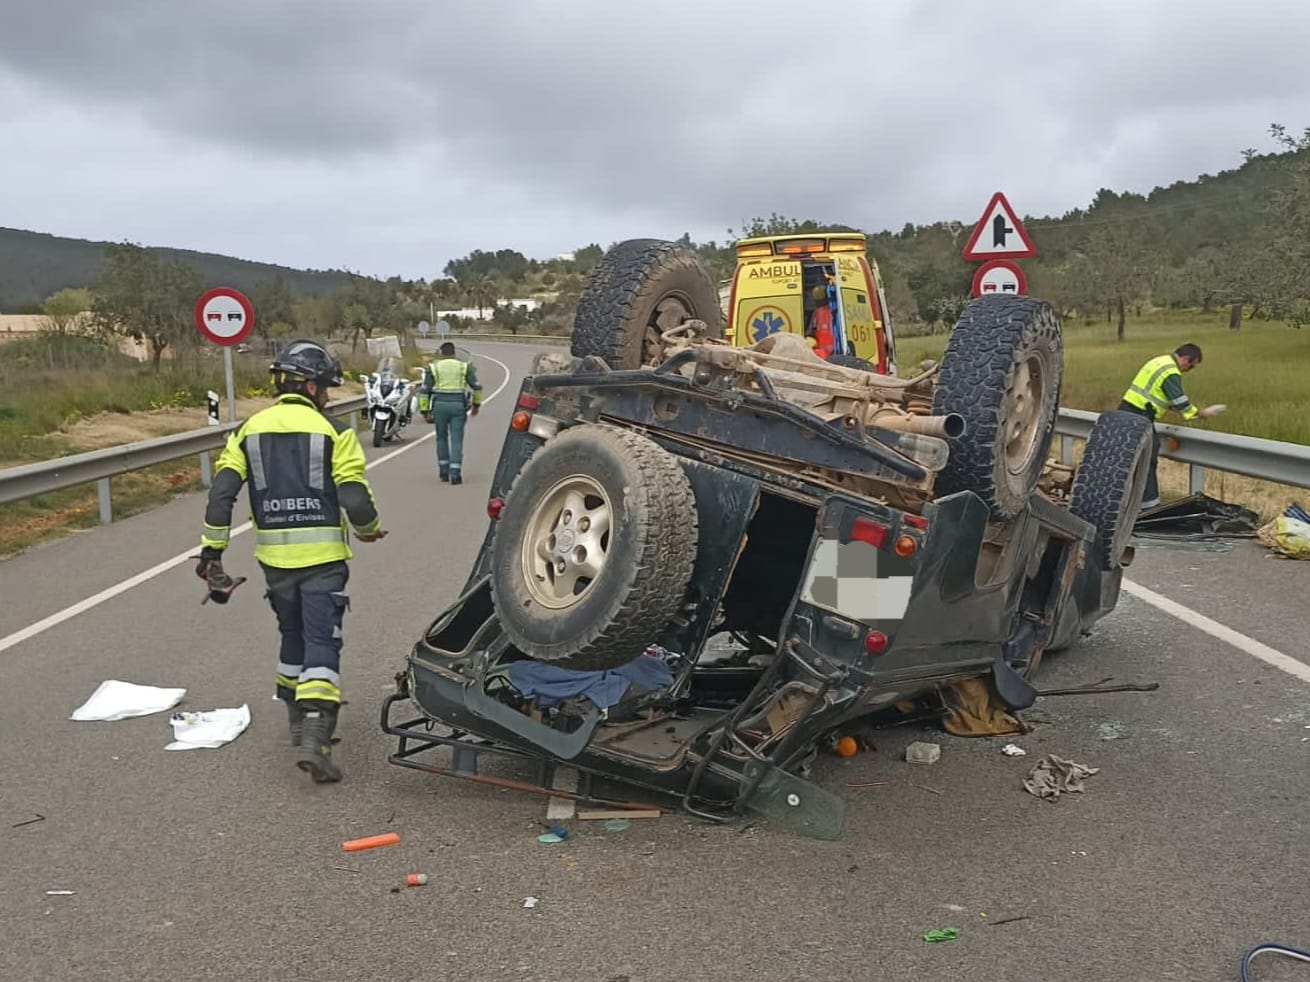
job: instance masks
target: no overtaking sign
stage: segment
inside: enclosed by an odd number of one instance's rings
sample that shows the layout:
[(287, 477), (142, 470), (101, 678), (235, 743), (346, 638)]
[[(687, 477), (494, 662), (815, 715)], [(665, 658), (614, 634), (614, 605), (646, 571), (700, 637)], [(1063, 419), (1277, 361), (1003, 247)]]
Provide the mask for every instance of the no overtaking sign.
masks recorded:
[(208, 291), (198, 299), (195, 309), (195, 320), (198, 330), (207, 340), (222, 346), (234, 346), (247, 338), (253, 329), (255, 320), (253, 305), (243, 294), (233, 288), (219, 287)]

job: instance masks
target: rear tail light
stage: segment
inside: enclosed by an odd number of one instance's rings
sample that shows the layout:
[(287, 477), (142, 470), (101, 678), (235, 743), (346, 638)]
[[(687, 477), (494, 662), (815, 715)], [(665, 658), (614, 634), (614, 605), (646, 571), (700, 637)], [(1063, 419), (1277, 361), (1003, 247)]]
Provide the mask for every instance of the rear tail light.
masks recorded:
[(504, 506), (504, 500), (492, 497), (487, 504), (487, 514), (492, 519), (498, 519)]
[(893, 547), (895, 554), (903, 558), (907, 558), (913, 555), (917, 549), (917, 541), (912, 536), (906, 535), (901, 535), (896, 540)]
[(853, 541), (861, 541), (880, 549), (884, 546), (889, 532), (889, 527), (863, 516), (853, 519), (850, 536)]
[(528, 430), (532, 418), (530, 414), (524, 411), (520, 411), (513, 414), (511, 421), (511, 429), (521, 432)]
[(886, 649), (888, 645), (888, 639), (886, 635), (879, 631), (875, 630), (869, 632), (864, 639), (864, 648), (871, 654), (877, 655), (883, 653)]
[(540, 399), (532, 394), (524, 393), (519, 396), (517, 403), (518, 408), (534, 411), (540, 407)]
[(925, 517), (917, 515), (907, 514), (902, 517), (905, 525), (921, 530), (926, 530), (928, 526), (928, 521)]

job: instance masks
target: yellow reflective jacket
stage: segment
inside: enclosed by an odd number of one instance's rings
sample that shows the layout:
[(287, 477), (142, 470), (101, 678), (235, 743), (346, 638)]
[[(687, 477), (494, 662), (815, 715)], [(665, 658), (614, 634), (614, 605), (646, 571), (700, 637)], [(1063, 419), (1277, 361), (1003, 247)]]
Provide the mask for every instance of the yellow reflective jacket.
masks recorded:
[(201, 546), (222, 550), (229, 544), (232, 508), (243, 484), (247, 484), (256, 538), (255, 558), (264, 565), (280, 568), (300, 568), (351, 559), (346, 520), (365, 536), (380, 530), (380, 520), (365, 473), (365, 458), (356, 434), (348, 425), (323, 414), (308, 396), (284, 394), (271, 406), (252, 415), (238, 430), (231, 434), (219, 458), (209, 495)]
[(1157, 420), (1172, 408), (1188, 420), (1195, 418), (1199, 412), (1182, 390), (1182, 375), (1171, 353), (1151, 359), (1144, 364), (1123, 396), (1123, 401), (1146, 412)]
[(435, 360), (426, 367), (419, 394), (419, 407), (421, 412), (428, 412), (434, 396), (444, 398), (456, 395), (463, 399), (467, 390), (472, 390), (472, 404), (480, 407), (482, 400), (482, 387), (471, 364), (451, 355)]

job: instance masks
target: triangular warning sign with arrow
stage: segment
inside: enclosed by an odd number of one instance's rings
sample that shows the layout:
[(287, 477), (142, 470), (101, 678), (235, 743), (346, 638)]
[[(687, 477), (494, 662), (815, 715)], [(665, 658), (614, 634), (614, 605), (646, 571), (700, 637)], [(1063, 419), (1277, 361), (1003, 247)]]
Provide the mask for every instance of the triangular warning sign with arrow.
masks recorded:
[(963, 251), (965, 260), (976, 261), (1003, 258), (1028, 258), (1036, 255), (1036, 249), (1019, 219), (1002, 192), (997, 191), (991, 198), (979, 222), (975, 227)]

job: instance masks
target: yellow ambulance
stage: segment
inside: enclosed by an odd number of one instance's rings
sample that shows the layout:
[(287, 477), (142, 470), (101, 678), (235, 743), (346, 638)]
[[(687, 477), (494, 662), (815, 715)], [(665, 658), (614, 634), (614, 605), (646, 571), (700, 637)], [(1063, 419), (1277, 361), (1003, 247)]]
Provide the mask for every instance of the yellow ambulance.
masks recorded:
[(837, 364), (895, 375), (894, 341), (878, 265), (866, 257), (866, 236), (857, 232), (815, 232), (745, 238), (735, 242), (736, 266), (730, 288), (726, 318), (727, 336), (735, 346), (751, 346), (774, 332), (784, 331), (805, 336), (818, 356)]

